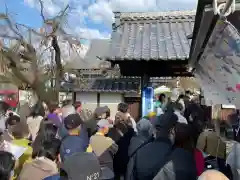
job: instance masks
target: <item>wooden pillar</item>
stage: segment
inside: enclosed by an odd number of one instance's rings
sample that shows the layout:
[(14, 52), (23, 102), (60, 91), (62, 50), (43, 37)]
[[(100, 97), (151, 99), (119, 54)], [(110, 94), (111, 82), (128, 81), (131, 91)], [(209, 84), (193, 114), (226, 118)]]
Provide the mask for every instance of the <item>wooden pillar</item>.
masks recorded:
[(72, 102), (75, 103), (76, 101), (76, 92), (73, 92), (72, 95)]
[(200, 105), (205, 105), (205, 99), (202, 89), (200, 87), (200, 91), (199, 100)]
[(98, 91), (97, 96), (97, 107), (100, 107), (100, 93)]
[(141, 93), (140, 108), (139, 109), (140, 113), (139, 111), (140, 117), (141, 119), (142, 115), (142, 94), (143, 96), (142, 92), (143, 88), (148, 86), (150, 81), (150, 77), (146, 74), (145, 73), (142, 77), (141, 75), (141, 81), (140, 85), (141, 89)]

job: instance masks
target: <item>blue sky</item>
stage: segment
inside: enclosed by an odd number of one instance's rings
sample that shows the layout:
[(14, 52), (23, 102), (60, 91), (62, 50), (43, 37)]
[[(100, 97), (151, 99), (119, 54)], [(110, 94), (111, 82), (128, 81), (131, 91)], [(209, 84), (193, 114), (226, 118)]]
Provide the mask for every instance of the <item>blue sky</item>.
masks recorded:
[[(39, 15), (39, 13), (36, 9), (32, 8), (31, 8), (26, 4), (25, 4), (23, 0), (8, 0), (6, 4), (7, 4), (8, 10), (8, 11), (12, 13), (15, 20), (20, 23), (23, 24), (25, 24), (32, 27), (37, 28), (41, 26), (41, 19)], [(2, 5), (0, 5), (0, 10), (1, 12), (5, 12), (6, 9), (5, 8), (4, 4)]]
[[(75, 34), (79, 37), (82, 37), (87, 39), (104, 38), (109, 38), (111, 30), (111, 25), (114, 20), (113, 17), (113, 11), (128, 11), (135, 12), (139, 11), (143, 12), (152, 11), (182, 10), (190, 10), (195, 9), (197, 0), (130, 0), (66, 0), (42, 0), (44, 4), (45, 8), (45, 13), (47, 17), (53, 16), (67, 4), (69, 4), (74, 8), (68, 18), (69, 30), (71, 30), (71, 33)], [(4, 3), (6, 3), (10, 13), (11, 13), (15, 21), (19, 23), (27, 25), (37, 29), (38, 28), (42, 27), (42, 22), (39, 11), (39, 5), (38, 0), (0, 0), (0, 11), (3, 12), (5, 11)]]

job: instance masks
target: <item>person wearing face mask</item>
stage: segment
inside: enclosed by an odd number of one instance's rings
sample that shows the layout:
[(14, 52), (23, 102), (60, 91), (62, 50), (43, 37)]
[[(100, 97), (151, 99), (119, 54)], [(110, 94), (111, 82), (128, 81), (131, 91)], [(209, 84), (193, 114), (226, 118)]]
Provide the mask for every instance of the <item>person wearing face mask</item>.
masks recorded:
[(11, 180), (13, 178), (14, 172), (15, 160), (14, 156), (10, 153), (5, 151), (0, 151), (0, 179), (3, 180)]
[(142, 180), (146, 180), (153, 179), (161, 168), (164, 166), (167, 158), (172, 152), (172, 148), (175, 140), (175, 127), (177, 123), (178, 119), (177, 115), (172, 111), (168, 111), (152, 120), (154, 128), (154, 134), (155, 140), (145, 145), (137, 150), (134, 155), (132, 155), (128, 164), (127, 171), (125, 178), (127, 180), (131, 180), (135, 179)]

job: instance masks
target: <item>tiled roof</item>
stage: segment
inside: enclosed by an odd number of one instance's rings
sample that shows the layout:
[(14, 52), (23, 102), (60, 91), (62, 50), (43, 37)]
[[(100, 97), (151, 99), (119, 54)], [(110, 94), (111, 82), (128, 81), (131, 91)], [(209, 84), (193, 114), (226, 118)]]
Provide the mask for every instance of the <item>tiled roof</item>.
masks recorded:
[(109, 53), (107, 56), (107, 60), (175, 60), (184, 60), (188, 59), (191, 41), (186, 37), (191, 34), (193, 29), (195, 16), (195, 12), (191, 11), (183, 12), (179, 11), (177, 12), (146, 13), (120, 13), (119, 19), (117, 19), (115, 24), (116, 30), (113, 29), (112, 36), (112, 41), (110, 46)]
[(140, 85), (140, 79), (130, 78), (121, 78), (117, 79), (97, 79), (92, 82), (94, 83), (89, 83), (89, 86), (83, 89), (75, 89), (75, 91), (90, 92), (114, 92), (125, 93), (138, 92)]

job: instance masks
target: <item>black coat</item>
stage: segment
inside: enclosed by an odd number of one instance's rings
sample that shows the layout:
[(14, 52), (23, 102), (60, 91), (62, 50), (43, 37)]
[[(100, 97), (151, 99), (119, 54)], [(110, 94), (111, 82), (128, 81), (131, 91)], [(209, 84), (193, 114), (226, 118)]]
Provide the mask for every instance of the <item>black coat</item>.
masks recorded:
[(147, 144), (138, 150), (135, 154), (129, 161), (126, 174), (125, 177), (126, 180), (152, 180), (158, 172), (164, 165), (166, 160), (166, 156), (172, 149), (172, 145), (169, 139), (165, 138), (158, 138), (155, 140)]
[(135, 136), (133, 136), (130, 143), (128, 151), (128, 155), (130, 156), (134, 155), (132, 154), (137, 152), (134, 152), (139, 149), (137, 148), (142, 148), (140, 147), (144, 144), (145, 147), (145, 144), (150, 143), (152, 140), (153, 142), (153, 137), (146, 138), (146, 137), (138, 135)]
[(129, 128), (127, 132), (122, 136), (118, 139), (114, 139), (117, 141), (115, 141), (118, 146), (118, 150), (114, 157), (113, 162), (114, 171), (115, 175), (124, 175), (126, 173), (127, 165), (129, 160), (128, 155), (128, 150), (130, 143), (130, 142), (132, 138), (135, 134), (134, 130), (133, 128)]
[(163, 168), (160, 169), (158, 173), (154, 178), (153, 180), (196, 180), (197, 176), (196, 163), (195, 164), (194, 154), (185, 150), (180, 148), (175, 148), (177, 149), (174, 149), (166, 163)]

